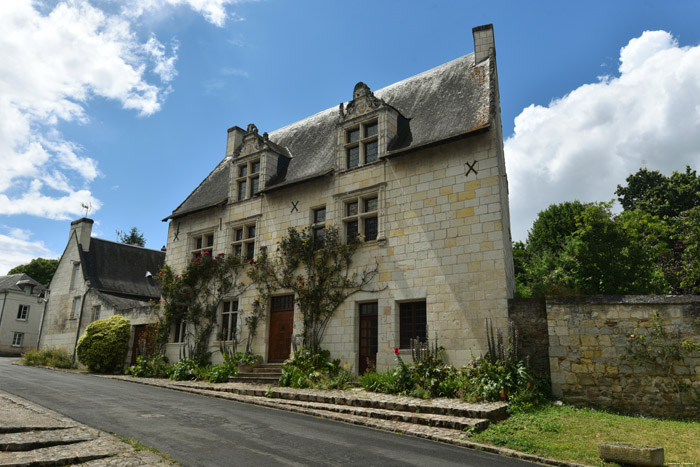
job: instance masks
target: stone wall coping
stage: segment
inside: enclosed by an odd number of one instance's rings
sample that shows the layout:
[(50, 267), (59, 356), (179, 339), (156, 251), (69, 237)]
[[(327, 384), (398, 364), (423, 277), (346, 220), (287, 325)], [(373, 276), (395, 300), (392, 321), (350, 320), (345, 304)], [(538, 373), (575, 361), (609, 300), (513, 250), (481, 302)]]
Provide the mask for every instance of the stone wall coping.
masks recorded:
[(563, 305), (570, 304), (634, 304), (638, 305), (675, 304), (700, 304), (700, 295), (621, 295), (617, 296), (613, 295), (604, 295), (602, 296), (557, 297), (553, 298), (548, 297), (546, 300), (547, 304), (559, 304)]

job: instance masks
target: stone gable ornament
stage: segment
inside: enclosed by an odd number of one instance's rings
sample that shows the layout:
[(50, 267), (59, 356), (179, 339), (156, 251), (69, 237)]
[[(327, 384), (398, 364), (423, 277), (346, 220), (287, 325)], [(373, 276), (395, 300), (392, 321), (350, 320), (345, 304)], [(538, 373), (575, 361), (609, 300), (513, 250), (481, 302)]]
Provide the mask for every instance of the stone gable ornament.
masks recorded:
[(339, 118), (341, 121), (368, 113), (386, 104), (380, 99), (378, 99), (366, 84), (362, 82), (358, 82), (355, 86), (353, 92), (353, 100), (348, 103), (346, 108), (342, 102), (339, 107)]

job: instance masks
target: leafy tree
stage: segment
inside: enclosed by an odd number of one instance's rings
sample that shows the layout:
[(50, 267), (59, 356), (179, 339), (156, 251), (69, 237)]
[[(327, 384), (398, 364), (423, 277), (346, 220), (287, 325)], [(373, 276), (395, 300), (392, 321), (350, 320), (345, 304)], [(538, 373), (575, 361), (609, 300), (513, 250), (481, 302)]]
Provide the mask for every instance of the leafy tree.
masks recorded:
[(137, 227), (132, 227), (129, 232), (117, 231), (118, 237), (120, 242), (125, 244), (134, 245), (142, 247), (145, 247), (146, 241), (142, 232), (141, 233)]
[(47, 288), (58, 266), (60, 259), (52, 259), (36, 258), (31, 260), (28, 264), (17, 266), (11, 269), (8, 273), (8, 275), (25, 273), (38, 282)]
[(160, 284), (162, 297), (160, 307), (162, 317), (157, 324), (158, 345), (162, 348), (167, 341), (171, 327), (184, 324), (184, 335), (180, 358), (188, 358), (201, 365), (207, 364), (210, 356), (208, 349), (210, 336), (215, 326), (218, 307), (224, 299), (235, 299), (246, 290), (247, 286), (240, 280), (245, 264), (239, 256), (220, 254), (213, 258), (207, 251), (202, 256), (196, 257), (180, 276), (166, 264), (156, 278)]
[(700, 205), (700, 177), (687, 165), (685, 172), (674, 171), (670, 177), (665, 176), (658, 171), (650, 171), (645, 168), (641, 168), (638, 172), (627, 177), (627, 187), (618, 185), (616, 193), (624, 211), (641, 210), (664, 219), (668, 219), (679, 215), (684, 212)]
[(588, 205), (576, 201), (550, 205), (547, 209), (539, 213), (531, 228), (528, 232), (527, 245), (527, 249), (530, 254), (540, 254), (548, 251), (557, 254), (562, 251), (567, 240), (578, 229), (577, 220)]
[(320, 354), (322, 339), (326, 328), (334, 313), (348, 297), (360, 291), (375, 291), (366, 289), (377, 273), (377, 266), (351, 274), (352, 257), (363, 242), (359, 236), (344, 243), (336, 227), (326, 227), (324, 242), (319, 242), (311, 229), (305, 228), (301, 231), (291, 228), (279, 244), (275, 256), (270, 256), (265, 247), (261, 247), (257, 262), (253, 262), (253, 268), (249, 271), (249, 275), (256, 285), (260, 294), (258, 303), (265, 303), (271, 291), (278, 289), (287, 289), (293, 291), (295, 299), (303, 317), (303, 346), (311, 351), (312, 355)]

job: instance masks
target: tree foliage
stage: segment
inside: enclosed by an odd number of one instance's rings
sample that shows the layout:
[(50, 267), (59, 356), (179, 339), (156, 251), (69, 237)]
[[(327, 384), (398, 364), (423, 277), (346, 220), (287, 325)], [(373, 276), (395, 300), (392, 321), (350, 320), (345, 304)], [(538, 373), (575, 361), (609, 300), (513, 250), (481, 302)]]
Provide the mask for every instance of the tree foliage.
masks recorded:
[(25, 273), (44, 286), (48, 287), (53, 276), (58, 266), (60, 259), (54, 259), (34, 258), (29, 263), (12, 268), (8, 273), (8, 275), (19, 274)]
[(624, 211), (618, 214), (612, 213), (612, 203), (591, 203), (569, 202), (553, 205), (539, 214), (528, 234), (527, 242), (514, 243), (514, 254), (517, 294), (524, 297), (566, 294), (677, 294), (700, 293), (700, 179), (689, 166), (684, 173), (675, 172), (668, 177), (656, 171), (642, 169), (628, 177), (626, 186), (618, 186), (616, 193)]
[(141, 233), (137, 227), (133, 227), (127, 232), (117, 231), (119, 242), (126, 244), (139, 246), (141, 247), (145, 247), (146, 241), (142, 232)]
[(312, 356), (320, 353), (322, 339), (326, 328), (334, 313), (348, 297), (362, 290), (369, 291), (368, 286), (377, 273), (377, 267), (351, 273), (352, 257), (363, 242), (359, 236), (344, 243), (337, 228), (327, 226), (324, 241), (320, 241), (314, 236), (312, 228), (305, 228), (299, 231), (291, 227), (278, 246), (275, 254), (271, 256), (265, 247), (261, 248), (260, 253), (249, 274), (259, 290), (258, 303), (265, 303), (271, 292), (280, 289), (286, 289), (292, 291), (303, 318), (303, 346), (311, 351)]
[(213, 258), (207, 251), (201, 256), (196, 257), (188, 266), (182, 274), (178, 274), (166, 264), (156, 278), (160, 284), (162, 297), (160, 307), (162, 317), (157, 324), (158, 343), (161, 348), (168, 340), (170, 328), (184, 324), (184, 333), (180, 358), (188, 358), (200, 365), (207, 364), (210, 356), (208, 349), (210, 336), (216, 324), (217, 310), (222, 301), (226, 299), (234, 299), (242, 294), (247, 287), (241, 280), (245, 262), (238, 256), (220, 254)]

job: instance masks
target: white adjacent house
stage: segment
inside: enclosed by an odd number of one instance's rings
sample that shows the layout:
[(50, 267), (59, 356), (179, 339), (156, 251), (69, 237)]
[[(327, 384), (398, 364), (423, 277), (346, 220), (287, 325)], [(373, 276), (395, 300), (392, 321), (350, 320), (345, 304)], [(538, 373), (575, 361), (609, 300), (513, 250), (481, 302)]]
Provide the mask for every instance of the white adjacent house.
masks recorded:
[(0, 276), (0, 355), (19, 355), (28, 350), (36, 349), (41, 321), (43, 315), (45, 303), (46, 288), (26, 274), (13, 274), (15, 275)]

